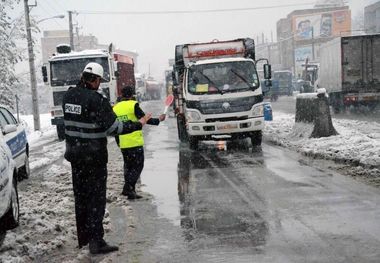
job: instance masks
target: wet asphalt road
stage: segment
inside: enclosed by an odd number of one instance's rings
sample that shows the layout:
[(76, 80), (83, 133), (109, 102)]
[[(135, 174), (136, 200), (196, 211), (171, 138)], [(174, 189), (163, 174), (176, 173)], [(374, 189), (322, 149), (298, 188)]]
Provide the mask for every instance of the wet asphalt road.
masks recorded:
[[(142, 176), (142, 190), (148, 198), (130, 203), (134, 213), (133, 218), (128, 217), (128, 212), (121, 207), (109, 206), (111, 221), (113, 228), (109, 238), (121, 244), (121, 251), (111, 256), (112, 262), (380, 262), (380, 190), (363, 184), (330, 169), (328, 161), (316, 164), (309, 159), (286, 149), (271, 145), (264, 142), (261, 150), (250, 149), (248, 141), (242, 141), (238, 145), (210, 143), (201, 143), (199, 151), (190, 151), (186, 145), (178, 144), (175, 119), (170, 118), (158, 127), (151, 126), (145, 127), (145, 166)], [(162, 110), (162, 102), (156, 101), (142, 104), (144, 111), (157, 113)], [(117, 152), (115, 145), (111, 145), (111, 155)]]

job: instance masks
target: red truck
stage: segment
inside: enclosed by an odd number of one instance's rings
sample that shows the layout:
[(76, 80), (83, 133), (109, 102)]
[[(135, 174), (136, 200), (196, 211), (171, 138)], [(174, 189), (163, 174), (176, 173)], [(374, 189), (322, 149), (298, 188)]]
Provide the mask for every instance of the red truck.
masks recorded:
[(135, 83), (134, 70), (134, 63), (133, 58), (130, 57), (122, 54), (116, 53), (114, 53), (114, 58), (116, 65), (117, 75), (117, 92), (118, 96), (121, 96), (121, 91), (124, 86), (130, 86), (135, 87), (136, 81)]

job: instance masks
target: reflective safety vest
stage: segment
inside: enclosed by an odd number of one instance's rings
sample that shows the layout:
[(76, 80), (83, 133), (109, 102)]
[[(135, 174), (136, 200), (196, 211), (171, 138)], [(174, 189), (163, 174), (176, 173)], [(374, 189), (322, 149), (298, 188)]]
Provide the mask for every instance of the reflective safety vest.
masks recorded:
[[(134, 122), (139, 120), (138, 119), (135, 115), (134, 109), (137, 102), (134, 100), (125, 100), (127, 101), (122, 101), (116, 104), (113, 108), (113, 109), (119, 121), (127, 121), (129, 120)], [(144, 144), (144, 140), (142, 130), (139, 130), (128, 134), (120, 135), (119, 136), (119, 146), (121, 149), (137, 147), (145, 145)]]

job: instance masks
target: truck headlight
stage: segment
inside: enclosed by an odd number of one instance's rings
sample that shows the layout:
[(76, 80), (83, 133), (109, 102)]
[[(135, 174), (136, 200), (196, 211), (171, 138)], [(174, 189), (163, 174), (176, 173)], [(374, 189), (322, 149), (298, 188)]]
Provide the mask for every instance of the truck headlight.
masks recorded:
[(189, 122), (196, 121), (202, 120), (201, 119), (201, 115), (196, 111), (189, 111), (188, 109), (187, 114), (187, 118)]
[(252, 111), (252, 115), (255, 117), (259, 117), (264, 116), (264, 109), (263, 105), (259, 105), (255, 107), (254, 107)]

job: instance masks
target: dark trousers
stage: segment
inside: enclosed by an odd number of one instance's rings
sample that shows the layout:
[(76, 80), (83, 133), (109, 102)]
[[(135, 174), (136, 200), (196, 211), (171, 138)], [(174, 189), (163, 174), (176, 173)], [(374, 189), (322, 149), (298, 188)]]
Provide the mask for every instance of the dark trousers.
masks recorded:
[(72, 174), (73, 188), (75, 200), (75, 209), (78, 241), (79, 247), (85, 246), (90, 241), (97, 241), (102, 239), (104, 235), (103, 220), (105, 212), (106, 202), (107, 164), (101, 165), (71, 163), (72, 169)]
[(144, 166), (144, 151), (143, 147), (135, 147), (133, 148), (121, 149), (124, 161), (124, 176), (125, 182), (123, 190), (123, 193), (128, 193), (132, 191), (134, 192), (135, 190), (135, 186), (140, 176)]

